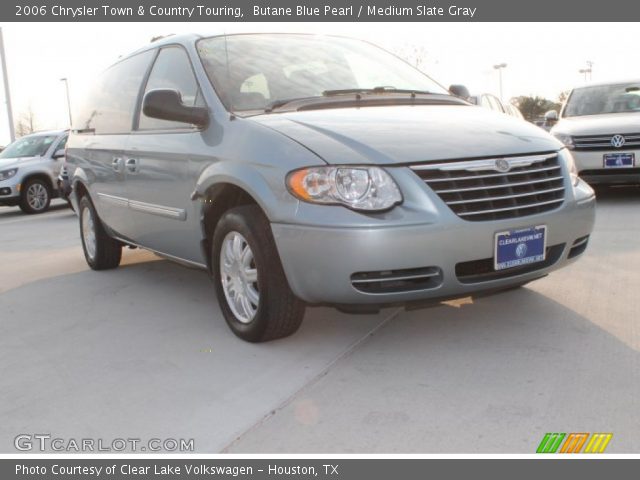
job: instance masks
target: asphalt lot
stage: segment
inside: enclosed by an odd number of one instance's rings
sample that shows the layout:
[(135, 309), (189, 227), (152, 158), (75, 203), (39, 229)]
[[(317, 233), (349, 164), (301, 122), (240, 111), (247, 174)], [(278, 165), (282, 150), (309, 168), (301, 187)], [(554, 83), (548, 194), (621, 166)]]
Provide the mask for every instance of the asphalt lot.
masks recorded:
[(122, 268), (106, 272), (90, 272), (83, 259), (75, 215), (61, 204), (42, 216), (25, 216), (16, 208), (0, 207), (0, 453), (14, 453), (14, 436), (24, 433), (48, 433), (61, 438), (194, 438), (197, 453), (244, 452), (533, 453), (545, 432), (613, 432), (608, 453), (638, 453), (640, 449), (640, 188), (628, 187), (599, 191), (597, 225), (587, 252), (578, 263), (522, 288), (504, 294), (413, 311), (386, 310), (377, 315), (353, 316), (322, 308), (309, 309), (302, 329), (291, 338), (255, 346), (236, 339), (224, 324), (207, 274), (165, 261), (141, 250), (125, 250)]

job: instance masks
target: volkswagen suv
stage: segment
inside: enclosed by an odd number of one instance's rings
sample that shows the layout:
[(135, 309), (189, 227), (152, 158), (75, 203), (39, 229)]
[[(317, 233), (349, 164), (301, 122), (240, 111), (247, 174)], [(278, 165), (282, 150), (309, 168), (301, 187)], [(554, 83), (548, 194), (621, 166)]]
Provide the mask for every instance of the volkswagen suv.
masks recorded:
[(178, 35), (151, 44), (118, 61), (101, 76), (68, 140), (67, 161), (73, 169), (71, 199), (77, 212), (85, 258), (95, 271), (119, 266), (123, 246), (139, 246), (179, 262), (209, 271), (222, 312), (232, 331), (243, 340), (257, 342), (288, 336), (298, 329), (307, 305), (331, 305), (347, 311), (375, 310), (387, 305), (406, 305), (510, 288), (527, 283), (575, 260), (585, 251), (594, 220), (594, 191), (577, 176), (571, 152), (551, 136), (533, 125), (470, 104), (400, 59), (368, 43), (340, 37), (288, 34), (248, 34), (225, 36)]
[(640, 80), (633, 81), (596, 84), (573, 89), (561, 111), (560, 120), (550, 132), (572, 151), (580, 176), (591, 184), (640, 183), (640, 95)]
[(57, 178), (64, 161), (65, 149), (68, 131), (47, 131), (24, 136), (9, 144), (0, 154), (0, 205), (14, 206), (18, 205), (24, 213), (33, 214), (46, 212), (49, 208), (51, 199), (59, 196)]

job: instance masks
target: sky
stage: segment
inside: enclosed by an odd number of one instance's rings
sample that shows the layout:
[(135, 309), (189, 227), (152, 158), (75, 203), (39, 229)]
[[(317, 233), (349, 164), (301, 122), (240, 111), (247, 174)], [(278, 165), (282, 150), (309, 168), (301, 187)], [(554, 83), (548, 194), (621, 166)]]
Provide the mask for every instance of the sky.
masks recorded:
[[(522, 95), (539, 95), (556, 101), (561, 91), (584, 84), (584, 75), (579, 73), (589, 61), (593, 62), (592, 81), (604, 81), (639, 77), (636, 48), (638, 24), (614, 23), (335, 23), (183, 23), (12, 23), (2, 24), (13, 111), (15, 121), (31, 108), (39, 130), (68, 127), (68, 118), (65, 89), (61, 78), (68, 78), (72, 112), (78, 108), (95, 77), (118, 58), (148, 43), (153, 36), (193, 32), (211, 34), (243, 32), (304, 32), (345, 35), (370, 41), (395, 53), (417, 52), (420, 56), (420, 69), (445, 86), (464, 83), (472, 93), (492, 93), (499, 96), (499, 79), (494, 64), (507, 63), (503, 72), (503, 100)], [(10, 142), (5, 96), (0, 91), (0, 146)]]

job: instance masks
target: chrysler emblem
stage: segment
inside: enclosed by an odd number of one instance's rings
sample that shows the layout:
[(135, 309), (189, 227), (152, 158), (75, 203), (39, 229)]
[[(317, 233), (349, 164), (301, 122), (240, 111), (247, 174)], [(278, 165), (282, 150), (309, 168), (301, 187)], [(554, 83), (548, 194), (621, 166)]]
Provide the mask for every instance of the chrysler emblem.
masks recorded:
[(506, 159), (497, 159), (495, 162), (495, 169), (498, 171), (503, 173), (509, 171), (511, 167), (509, 163)]
[(623, 135), (616, 134), (611, 138), (610, 142), (613, 147), (618, 148), (622, 147), (625, 143), (625, 139)]

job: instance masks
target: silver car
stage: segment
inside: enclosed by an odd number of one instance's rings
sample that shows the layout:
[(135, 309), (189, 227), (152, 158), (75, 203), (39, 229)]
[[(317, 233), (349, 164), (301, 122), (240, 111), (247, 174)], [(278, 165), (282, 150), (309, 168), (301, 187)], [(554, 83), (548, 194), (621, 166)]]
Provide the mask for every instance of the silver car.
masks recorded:
[[(568, 97), (560, 115), (560, 120), (550, 131), (572, 151), (580, 176), (592, 184), (640, 183), (640, 80), (593, 84), (573, 89)], [(557, 120), (557, 113), (552, 111), (547, 114)]]
[(370, 44), (341, 37), (280, 34), (249, 34), (226, 36), (175, 36), (153, 43), (119, 61), (103, 73), (68, 141), (67, 161), (73, 169), (71, 199), (79, 216), (82, 243), (88, 264), (96, 270), (118, 267), (123, 246), (140, 246), (176, 261), (210, 271), (223, 315), (235, 335), (254, 343), (290, 335), (300, 327), (306, 305), (330, 305), (348, 311), (374, 310), (387, 305), (405, 305), (510, 288), (541, 277), (573, 261), (584, 252), (593, 226), (595, 197), (591, 188), (577, 177), (571, 153), (554, 138), (533, 125), (471, 105), (398, 58)]
[(59, 196), (57, 179), (64, 160), (66, 142), (68, 135), (68, 131), (47, 131), (24, 136), (7, 146), (0, 154), (0, 205), (19, 206), (24, 212), (29, 214), (42, 213), (48, 210), (51, 199)]

